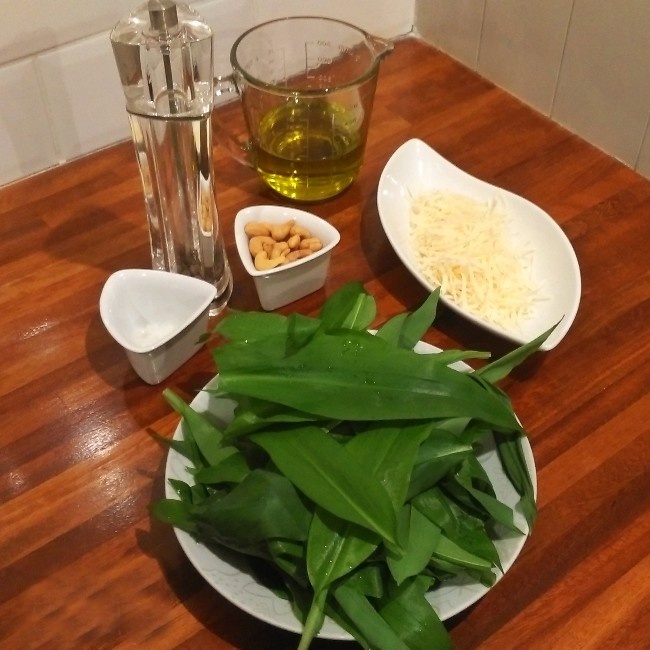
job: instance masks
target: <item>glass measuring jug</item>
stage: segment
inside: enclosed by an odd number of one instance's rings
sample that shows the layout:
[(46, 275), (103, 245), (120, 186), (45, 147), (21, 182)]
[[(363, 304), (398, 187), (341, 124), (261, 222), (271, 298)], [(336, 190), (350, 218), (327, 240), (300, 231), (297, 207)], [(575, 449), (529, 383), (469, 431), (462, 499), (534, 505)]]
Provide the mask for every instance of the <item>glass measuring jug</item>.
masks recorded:
[(249, 137), (244, 143), (230, 136), (220, 141), (240, 160), (256, 169), (267, 185), (281, 195), (299, 201), (318, 201), (337, 195), (350, 185), (357, 176), (362, 163), (372, 109), (380, 61), (392, 50), (392, 44), (345, 22), (321, 17), (296, 16), (266, 22), (243, 33), (235, 42), (231, 50), (232, 76), (220, 79), (216, 92), (237, 92), (240, 97)]

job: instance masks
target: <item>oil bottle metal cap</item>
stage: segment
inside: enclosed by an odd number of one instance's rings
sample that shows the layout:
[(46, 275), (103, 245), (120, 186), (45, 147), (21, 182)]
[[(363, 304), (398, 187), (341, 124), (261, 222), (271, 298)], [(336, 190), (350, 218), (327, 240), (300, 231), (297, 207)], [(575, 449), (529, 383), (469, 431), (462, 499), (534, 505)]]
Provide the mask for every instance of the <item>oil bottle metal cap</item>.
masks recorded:
[(158, 32), (166, 33), (176, 31), (178, 24), (177, 6), (173, 0), (149, 0), (148, 5), (148, 10), (150, 18), (151, 27)]

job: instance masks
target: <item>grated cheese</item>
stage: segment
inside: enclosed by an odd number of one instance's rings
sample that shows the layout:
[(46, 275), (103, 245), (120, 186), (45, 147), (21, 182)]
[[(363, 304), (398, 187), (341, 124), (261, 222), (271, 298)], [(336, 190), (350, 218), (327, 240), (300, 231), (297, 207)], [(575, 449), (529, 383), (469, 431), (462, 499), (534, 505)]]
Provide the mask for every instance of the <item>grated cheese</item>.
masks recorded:
[(493, 201), (483, 203), (463, 195), (444, 192), (435, 192), (414, 197), (411, 202), (410, 225), (411, 246), (418, 267), (429, 283), (440, 286), (441, 295), (478, 317), (510, 331), (518, 330), (522, 322), (533, 314), (535, 301), (540, 300), (540, 292), (532, 280), (532, 249), (528, 246), (514, 245), (509, 237), (506, 215)]

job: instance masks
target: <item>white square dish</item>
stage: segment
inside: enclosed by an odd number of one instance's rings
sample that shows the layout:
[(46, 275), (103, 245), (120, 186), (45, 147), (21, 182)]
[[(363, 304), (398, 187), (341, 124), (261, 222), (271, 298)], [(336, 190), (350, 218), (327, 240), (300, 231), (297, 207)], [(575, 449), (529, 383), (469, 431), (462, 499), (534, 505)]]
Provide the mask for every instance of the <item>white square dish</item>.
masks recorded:
[(128, 358), (136, 373), (148, 384), (159, 384), (202, 348), (201, 336), (207, 332), (210, 305), (216, 294), (216, 288), (205, 281), (187, 276), (158, 270), (126, 269), (112, 274), (105, 283), (100, 298), (100, 314), (105, 327), (111, 335), (124, 349)]
[[(245, 269), (253, 279), (262, 308), (267, 311), (276, 309), (299, 299), (321, 288), (324, 284), (329, 268), (331, 252), (340, 240), (340, 234), (336, 229), (324, 220), (311, 213), (294, 208), (265, 205), (248, 207), (240, 211), (235, 218), (235, 238), (238, 252)], [(309, 231), (313, 237), (320, 239), (323, 247), (307, 257), (267, 270), (256, 270), (249, 248), (249, 238), (244, 229), (248, 222), (262, 222), (279, 224), (292, 221)]]

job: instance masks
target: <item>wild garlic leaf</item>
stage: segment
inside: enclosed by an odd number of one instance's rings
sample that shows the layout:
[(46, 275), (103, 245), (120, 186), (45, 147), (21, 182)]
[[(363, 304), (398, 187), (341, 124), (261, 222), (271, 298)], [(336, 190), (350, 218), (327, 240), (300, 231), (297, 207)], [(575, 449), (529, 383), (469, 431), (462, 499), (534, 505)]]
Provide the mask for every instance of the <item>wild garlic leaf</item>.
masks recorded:
[(397, 585), (402, 584), (406, 579), (419, 574), (425, 569), (438, 544), (441, 530), (415, 508), (406, 504), (399, 516), (405, 520), (404, 532), (406, 539), (400, 538), (400, 543), (404, 550), (400, 555), (389, 552), (386, 558), (389, 569)]
[(286, 316), (276, 313), (249, 311), (251, 312), (233, 311), (216, 326), (215, 331), (228, 340), (243, 342), (253, 342), (260, 339), (264, 339), (270, 336), (286, 334), (288, 326)]
[(340, 518), (321, 508), (316, 508), (311, 524), (307, 541), (306, 560), (310, 582), (316, 592), (326, 588), (334, 581), (348, 574), (369, 558), (379, 545), (381, 538), (376, 534), (363, 527)]
[(222, 348), (217, 357), (222, 368), (220, 380), (223, 389), (232, 393), (246, 395), (280, 403), (290, 407), (332, 419), (351, 420), (384, 420), (440, 418), (463, 416), (481, 419), (499, 429), (519, 430), (520, 426), (510, 408), (487, 391), (470, 376), (434, 362), (433, 355), (423, 355), (392, 347), (385, 342), (365, 332), (346, 331), (334, 334), (318, 334), (306, 345), (293, 355), (257, 366), (254, 370), (228, 362), (224, 371), (222, 360), (228, 358), (229, 350)]
[(382, 617), (405, 645), (411, 650), (453, 650), (453, 644), (444, 625), (426, 599), (426, 593), (431, 586), (432, 580), (428, 576), (420, 575), (411, 578), (397, 586), (393, 586), (388, 595), (383, 601), (379, 611)]
[(396, 515), (388, 494), (380, 481), (368, 473), (363, 465), (340, 444), (320, 428), (313, 425), (284, 430), (272, 430), (253, 434), (249, 437), (267, 452), (278, 469), (304, 494), (316, 504), (341, 518), (373, 531), (390, 543), (396, 544)]
[(559, 322), (531, 341), (518, 347), (502, 357), (488, 364), (475, 372), (489, 382), (495, 383), (506, 377), (512, 370), (523, 362), (527, 358), (539, 349), (541, 345), (545, 342), (559, 323)]
[(223, 446), (215, 454), (212, 460), (212, 464), (199, 470), (194, 475), (195, 482), (211, 485), (225, 483), (239, 483), (247, 476), (250, 471), (248, 464), (244, 455), (235, 446)]
[(407, 316), (405, 323), (400, 335), (399, 346), (408, 349), (413, 349), (422, 338), (435, 319), (440, 292), (439, 288), (432, 292), (419, 307)]
[(407, 496), (410, 499), (436, 485), (440, 480), (451, 472), (467, 457), (474, 452), (471, 445), (464, 442), (455, 435), (443, 429), (433, 428), (430, 434), (420, 447), (411, 473)]
[(237, 550), (269, 539), (280, 538), (302, 541), (306, 540), (312, 515), (303, 503), (291, 482), (280, 474), (260, 469), (254, 469), (226, 495), (208, 499), (194, 507), (192, 511), (197, 521), (214, 535), (215, 540)]
[(376, 305), (373, 297), (365, 291), (361, 283), (357, 282), (352, 282), (344, 285), (327, 299), (320, 311), (319, 316), (324, 331), (336, 330), (344, 327), (356, 330), (364, 330), (368, 328), (374, 319), (376, 312)]
[(184, 440), (190, 444), (195, 444), (197, 449), (193, 451), (194, 456), (198, 450), (200, 457), (191, 458), (197, 468), (212, 463), (213, 459), (217, 458), (223, 435), (222, 431), (205, 417), (193, 409), (179, 396), (167, 388), (162, 394), (174, 410), (182, 416), (182, 426), (185, 431)]
[[(365, 595), (348, 584), (343, 583), (336, 586), (333, 591), (335, 599), (347, 618), (352, 627), (351, 632), (358, 638), (363, 639), (364, 647), (369, 647), (375, 650), (410, 650), (408, 646), (402, 641), (392, 628), (373, 606)], [(429, 650), (434, 647), (430, 645)]]

